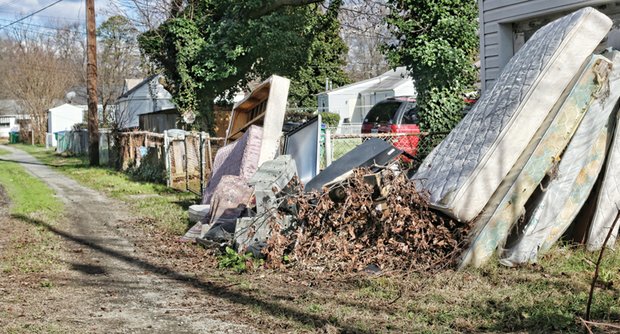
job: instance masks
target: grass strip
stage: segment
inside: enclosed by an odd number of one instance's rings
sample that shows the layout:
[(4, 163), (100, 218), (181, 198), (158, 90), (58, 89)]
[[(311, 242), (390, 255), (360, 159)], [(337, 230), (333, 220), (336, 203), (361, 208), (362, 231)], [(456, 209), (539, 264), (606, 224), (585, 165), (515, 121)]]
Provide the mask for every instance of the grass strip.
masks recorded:
[[(15, 273), (22, 274), (47, 272), (52, 268), (59, 265), (58, 256), (60, 239), (44, 227), (31, 225), (18, 218), (10, 218), (2, 217), (3, 224), (0, 228), (4, 235), (7, 245), (5, 249), (0, 249), (0, 272), (7, 274)], [(31, 217), (48, 222), (51, 225), (55, 225), (62, 215), (64, 208), (63, 203), (54, 197), (54, 193), (45, 183), (29, 174), (17, 163), (12, 162), (0, 161), (0, 185), (10, 203), (8, 209), (11, 216), (17, 217), (22, 216)]]
[(180, 192), (167, 187), (163, 184), (159, 184), (134, 180), (127, 174), (108, 167), (90, 167), (87, 157), (67, 157), (57, 154), (52, 150), (48, 150), (40, 146), (17, 144), (13, 146), (32, 155), (40, 161), (54, 168), (85, 186), (100, 191), (113, 198), (118, 199), (128, 204), (139, 215), (153, 220), (158, 227), (167, 232), (181, 236), (190, 226), (187, 210), (190, 205), (195, 204), (199, 201), (199, 197), (191, 193)]

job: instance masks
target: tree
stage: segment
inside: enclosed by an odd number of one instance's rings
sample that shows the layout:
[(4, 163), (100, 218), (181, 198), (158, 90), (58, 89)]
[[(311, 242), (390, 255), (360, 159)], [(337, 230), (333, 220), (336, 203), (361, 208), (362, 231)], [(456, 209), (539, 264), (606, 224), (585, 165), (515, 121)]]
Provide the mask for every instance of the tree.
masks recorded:
[(5, 40), (3, 44), (6, 45), (1, 56), (3, 87), (6, 87), (8, 95), (19, 103), (26, 114), (30, 116), (32, 128), (34, 130), (35, 142), (44, 144), (47, 127), (47, 110), (55, 105), (54, 103), (64, 98), (67, 91), (76, 81), (77, 73), (71, 63), (66, 61), (53, 46), (50, 39), (39, 37), (39, 39), (31, 40)]
[(419, 113), (422, 129), (429, 131), (449, 131), (462, 119), (463, 94), (472, 89), (477, 77), (476, 69), (473, 64), (478, 51), (477, 22), (477, 0), (388, 0), (391, 11), (387, 18), (387, 22), (394, 39), (384, 47), (391, 66), (406, 65), (415, 81), (418, 97)]
[(313, 9), (318, 13), (311, 17), (309, 29), (311, 33), (308, 37), (310, 44), (305, 63), (298, 69), (297, 73), (293, 76), (289, 96), (289, 106), (317, 109), (317, 100), (315, 95), (325, 90), (326, 79), (336, 86), (347, 84), (349, 80), (344, 70), (346, 63), (347, 46), (339, 35), (340, 25), (338, 18), (338, 9), (342, 1), (333, 1), (330, 7), (323, 13), (320, 8)]
[(381, 46), (391, 39), (385, 19), (389, 12), (386, 0), (347, 0), (342, 7), (340, 13), (339, 18), (342, 26), (341, 35), (348, 46), (347, 63), (346, 70), (350, 78), (354, 80), (362, 80), (377, 76), (385, 72), (390, 68), (384, 55), (381, 51)]
[(141, 67), (141, 62), (137, 39), (139, 33), (128, 18), (120, 15), (116, 15), (109, 18), (98, 27), (97, 34), (99, 45), (98, 68), (98, 93), (103, 109), (103, 119), (106, 123), (110, 121), (109, 107), (122, 92), (124, 78), (137, 78), (143, 76), (144, 72)]
[[(308, 60), (308, 54), (314, 35), (312, 22), (315, 18), (320, 0), (193, 0), (177, 11), (159, 27), (142, 34), (139, 38), (140, 46), (146, 55), (161, 66), (169, 83), (168, 88), (175, 98), (175, 102), (185, 116), (200, 115), (204, 124), (210, 131), (213, 126), (213, 101), (216, 96), (230, 94), (254, 79), (267, 77), (272, 74), (294, 77)], [(334, 1), (329, 6), (339, 6), (340, 1)]]

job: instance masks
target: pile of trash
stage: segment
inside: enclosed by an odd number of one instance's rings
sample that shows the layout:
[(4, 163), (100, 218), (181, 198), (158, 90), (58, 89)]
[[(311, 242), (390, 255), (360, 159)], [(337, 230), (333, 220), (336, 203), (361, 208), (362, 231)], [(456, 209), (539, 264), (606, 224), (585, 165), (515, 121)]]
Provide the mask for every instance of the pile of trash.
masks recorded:
[(228, 144), (217, 151), (209, 183), (204, 191), (202, 204), (190, 207), (190, 217), (197, 222), (182, 239), (217, 248), (232, 247), (241, 253), (251, 253), (256, 257), (264, 258), (267, 266), (280, 268), (292, 262), (301, 267), (328, 271), (429, 270), (453, 264), (462, 250), (470, 226), (438, 214), (428, 208), (426, 198), (418, 193), (400, 161), (400, 157), (408, 154), (379, 138), (370, 138), (323, 169), (319, 168), (321, 119), (319, 115), (284, 136), (283, 145), (279, 143), (281, 137), (272, 135), (281, 132), (288, 80), (274, 75), (255, 89), (249, 97), (237, 104), (233, 110), (227, 138)]
[[(268, 265), (278, 267), (290, 260), (305, 267), (331, 271), (426, 270), (458, 264), (462, 267), (483, 265), (497, 253), (503, 265), (510, 266), (534, 262), (569, 230), (573, 239), (584, 242), (590, 251), (614, 245), (620, 225), (614, 225), (620, 205), (620, 132), (617, 127), (620, 96), (620, 52), (610, 49), (596, 54), (613, 24), (610, 18), (591, 8), (584, 8), (550, 23), (536, 32), (509, 61), (492, 88), (487, 91), (459, 124), (425, 159), (415, 174), (411, 175), (397, 163), (406, 152), (378, 138), (371, 138), (320, 170), (321, 114), (280, 138), (289, 86), (288, 79), (272, 76), (234, 107), (227, 135), (228, 144), (217, 152), (211, 177), (201, 205), (190, 208), (190, 215), (198, 222), (183, 238), (207, 245), (232, 245), (240, 252), (251, 252), (258, 257), (265, 257)], [(611, 236), (606, 246), (603, 241), (609, 232)]]
[[(287, 195), (288, 206), (296, 207), (298, 211), (296, 227), (283, 233), (279, 230), (271, 235), (263, 252), (267, 256), (266, 264), (272, 267), (281, 267), (284, 258), (307, 269), (346, 272), (388, 270), (424, 271), (454, 265), (462, 249), (470, 226), (439, 215), (428, 208), (426, 198), (415, 190), (413, 183), (403, 174), (387, 169), (377, 174), (368, 169), (361, 168), (354, 171), (352, 176), (332, 187), (330, 191), (305, 193), (301, 191)], [(369, 177), (381, 177), (380, 187), (368, 181)]]

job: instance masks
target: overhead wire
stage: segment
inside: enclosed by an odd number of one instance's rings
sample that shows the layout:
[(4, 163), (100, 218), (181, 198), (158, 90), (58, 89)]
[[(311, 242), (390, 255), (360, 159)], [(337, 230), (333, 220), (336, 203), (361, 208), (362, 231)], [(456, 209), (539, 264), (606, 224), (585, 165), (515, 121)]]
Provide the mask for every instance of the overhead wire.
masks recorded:
[(6, 25), (0, 27), (0, 31), (6, 28), (22, 21), (39, 13), (63, 1), (64, 0), (57, 0), (52, 3), (45, 6), (39, 9), (12, 22)]

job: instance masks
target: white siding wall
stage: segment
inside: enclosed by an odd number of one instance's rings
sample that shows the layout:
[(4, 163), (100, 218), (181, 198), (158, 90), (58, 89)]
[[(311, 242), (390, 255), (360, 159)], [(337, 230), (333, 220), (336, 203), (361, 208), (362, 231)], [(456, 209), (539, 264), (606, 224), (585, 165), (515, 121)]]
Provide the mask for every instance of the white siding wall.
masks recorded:
[(515, 23), (533, 19), (554, 17), (560, 15), (566, 14), (580, 8), (591, 6), (607, 14), (612, 14), (620, 12), (620, 6), (614, 0), (479, 0), (480, 22), (480, 48), (481, 70), (481, 81), (483, 91), (491, 87), (494, 81), (498, 76), (504, 66), (510, 59), (515, 51), (513, 47), (515, 38), (514, 27)]

